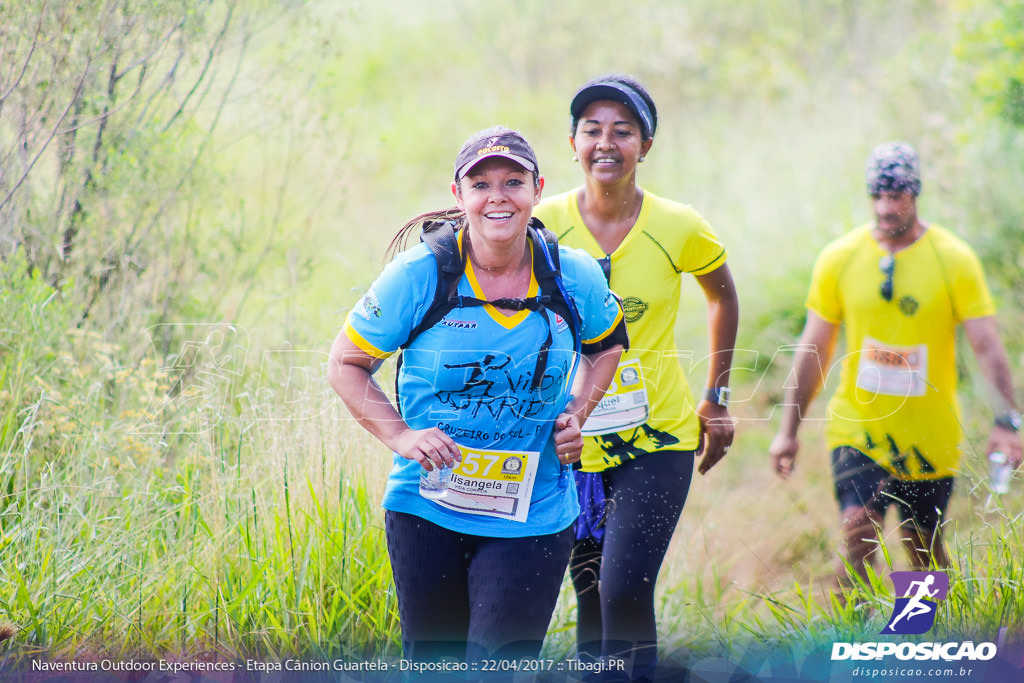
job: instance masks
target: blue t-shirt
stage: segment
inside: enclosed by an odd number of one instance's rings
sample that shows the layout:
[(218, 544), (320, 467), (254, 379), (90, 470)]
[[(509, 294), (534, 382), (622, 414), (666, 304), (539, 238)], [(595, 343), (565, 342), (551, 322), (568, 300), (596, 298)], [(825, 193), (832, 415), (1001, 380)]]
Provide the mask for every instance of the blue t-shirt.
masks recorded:
[[(398, 392), (403, 418), (412, 429), (440, 428), (461, 446), (480, 450), (540, 452), (535, 481), (526, 522), (490, 517), (449, 509), (419, 495), (420, 464), (395, 454), (382, 503), (385, 509), (417, 515), (450, 530), (483, 536), (512, 537), (548, 534), (563, 530), (576, 519), (579, 510), (573, 477), (557, 460), (552, 436), (555, 419), (567, 405), (569, 375), (573, 369), (574, 343), (569, 322), (546, 310), (553, 340), (538, 389), (531, 389), (538, 353), (549, 332), (540, 312), (521, 311), (511, 316), (490, 306), (454, 308), (437, 324), (420, 334), (404, 352), (398, 379)], [(435, 258), (425, 244), (406, 250), (390, 263), (350, 313), (343, 328), (351, 341), (370, 355), (383, 359), (398, 350), (431, 305), (437, 283)], [(559, 247), (563, 284), (580, 312), (583, 342), (593, 343), (613, 332), (623, 313), (595, 260), (580, 250)], [(458, 286), (459, 294), (484, 299), (470, 263)], [(537, 279), (531, 275), (530, 296), (538, 294)]]

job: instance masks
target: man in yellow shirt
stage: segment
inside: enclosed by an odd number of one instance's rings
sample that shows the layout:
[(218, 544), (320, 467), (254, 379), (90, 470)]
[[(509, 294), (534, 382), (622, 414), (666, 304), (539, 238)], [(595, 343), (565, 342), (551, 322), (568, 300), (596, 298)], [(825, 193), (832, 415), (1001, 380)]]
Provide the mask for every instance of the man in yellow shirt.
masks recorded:
[[(983, 374), (996, 392), (996, 415), (985, 452), (1004, 452), (1015, 469), (1022, 462), (1021, 417), (1016, 409), (1007, 355), (998, 335), (994, 309), (979, 260), (969, 246), (946, 229), (919, 218), (915, 201), (921, 190), (918, 156), (907, 143), (891, 142), (877, 146), (867, 161), (866, 180), (875, 219), (827, 245), (816, 262), (807, 301), (808, 317), (797, 352), (780, 428), (770, 447), (774, 467), (782, 478), (791, 475), (799, 446), (796, 432), (831, 363), (840, 327), (844, 327), (847, 354), (841, 359), (840, 385), (829, 403), (825, 433), (840, 511), (846, 563), (864, 579), (888, 505), (897, 505), (901, 521), (901, 536), (915, 570), (951, 564), (942, 541), (941, 526), (959, 464), (962, 433), (956, 396), (955, 329), (961, 324)], [(840, 562), (838, 576), (845, 579), (844, 562)]]

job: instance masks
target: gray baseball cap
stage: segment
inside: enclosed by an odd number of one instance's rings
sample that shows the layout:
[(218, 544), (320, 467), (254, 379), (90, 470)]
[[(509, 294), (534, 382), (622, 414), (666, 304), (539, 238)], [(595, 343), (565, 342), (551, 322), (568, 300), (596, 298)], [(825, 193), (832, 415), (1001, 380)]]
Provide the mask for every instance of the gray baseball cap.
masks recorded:
[(477, 164), (485, 159), (498, 156), (512, 160), (528, 171), (536, 173), (538, 169), (536, 157), (531, 147), (522, 135), (515, 131), (502, 127), (496, 127), (477, 132), (464, 143), (457, 156), (455, 163), (455, 180), (458, 181), (463, 177)]

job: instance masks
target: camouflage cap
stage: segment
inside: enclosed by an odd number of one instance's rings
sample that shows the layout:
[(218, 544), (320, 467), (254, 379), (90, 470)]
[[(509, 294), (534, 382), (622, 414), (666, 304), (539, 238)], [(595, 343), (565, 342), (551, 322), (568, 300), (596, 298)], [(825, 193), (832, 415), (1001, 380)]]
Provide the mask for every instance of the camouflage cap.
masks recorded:
[(885, 192), (908, 193), (915, 197), (921, 193), (921, 185), (919, 159), (914, 149), (908, 143), (895, 141), (881, 144), (874, 149), (866, 162), (865, 175), (866, 184), (869, 195), (876, 196)]

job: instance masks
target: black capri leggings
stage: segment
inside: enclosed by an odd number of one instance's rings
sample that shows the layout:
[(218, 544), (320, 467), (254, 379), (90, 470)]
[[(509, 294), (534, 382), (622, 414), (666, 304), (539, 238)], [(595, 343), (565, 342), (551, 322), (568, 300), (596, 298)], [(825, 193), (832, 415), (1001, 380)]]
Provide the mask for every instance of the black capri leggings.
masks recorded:
[(411, 514), (385, 511), (385, 524), (387, 543), (397, 593), (405, 658), (428, 662), (449, 657), (457, 660), (489, 658), (537, 658), (559, 594), (573, 540), (572, 526), (555, 534), (514, 538), (483, 537), (454, 532)]
[(590, 537), (575, 542), (569, 570), (577, 593), (578, 612), (577, 635), (580, 655), (626, 656), (632, 663), (634, 676), (650, 676), (657, 659), (656, 648), (657, 641), (654, 602), (655, 583), (668, 546), (686, 500), (693, 473), (695, 451), (660, 451), (645, 455), (603, 472), (603, 482), (607, 502), (604, 538), (600, 544)]

